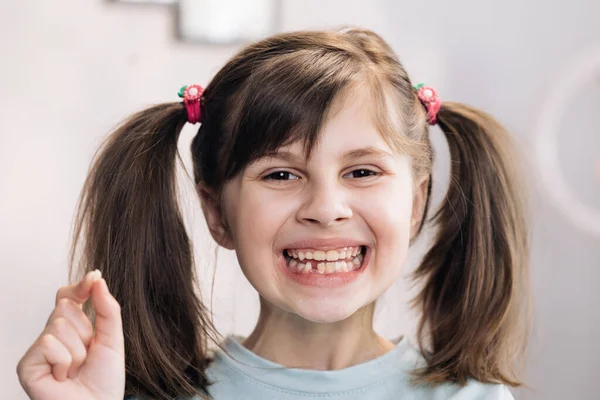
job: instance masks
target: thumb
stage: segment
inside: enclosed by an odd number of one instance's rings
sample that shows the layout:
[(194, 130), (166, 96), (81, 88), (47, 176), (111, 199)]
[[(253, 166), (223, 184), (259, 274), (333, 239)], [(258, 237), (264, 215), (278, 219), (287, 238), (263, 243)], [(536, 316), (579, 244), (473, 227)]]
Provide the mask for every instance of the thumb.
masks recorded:
[(106, 281), (102, 278), (96, 282), (92, 288), (92, 302), (96, 315), (96, 339), (98, 343), (115, 350), (120, 354), (124, 354), (124, 342), (121, 312), (121, 308), (119, 304), (109, 291)]

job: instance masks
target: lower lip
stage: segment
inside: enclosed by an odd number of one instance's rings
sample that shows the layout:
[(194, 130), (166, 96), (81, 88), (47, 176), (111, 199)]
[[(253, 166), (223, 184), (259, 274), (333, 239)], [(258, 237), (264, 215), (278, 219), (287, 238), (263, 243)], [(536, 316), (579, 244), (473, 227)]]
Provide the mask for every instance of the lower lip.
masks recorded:
[(357, 270), (349, 272), (345, 272), (324, 274), (312, 272), (308, 273), (293, 273), (287, 266), (286, 260), (282, 253), (280, 256), (280, 266), (283, 270), (284, 274), (299, 284), (307, 286), (331, 288), (343, 286), (348, 284), (354, 281), (363, 273), (367, 266), (370, 259), (370, 254), (371, 252), (367, 247), (361, 267)]

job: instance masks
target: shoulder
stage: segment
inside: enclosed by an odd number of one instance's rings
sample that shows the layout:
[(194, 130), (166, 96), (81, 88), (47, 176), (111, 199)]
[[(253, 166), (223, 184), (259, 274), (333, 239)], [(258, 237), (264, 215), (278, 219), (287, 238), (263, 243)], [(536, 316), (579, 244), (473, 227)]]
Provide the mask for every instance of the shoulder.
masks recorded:
[(453, 385), (453, 387), (449, 389), (447, 393), (448, 397), (442, 397), (451, 400), (514, 400), (514, 398), (506, 385), (498, 384), (488, 384), (475, 381), (471, 381), (464, 386), (459, 386)]
[[(473, 379), (469, 379), (465, 385), (460, 385), (452, 383), (446, 383), (434, 386), (422, 385), (413, 387), (416, 393), (416, 398), (422, 399), (441, 400), (515, 400), (509, 389), (505, 384), (483, 383)], [(409, 349), (406, 353), (404, 374), (410, 375), (410, 370), (423, 367), (427, 364), (418, 347), (408, 339), (408, 345)]]

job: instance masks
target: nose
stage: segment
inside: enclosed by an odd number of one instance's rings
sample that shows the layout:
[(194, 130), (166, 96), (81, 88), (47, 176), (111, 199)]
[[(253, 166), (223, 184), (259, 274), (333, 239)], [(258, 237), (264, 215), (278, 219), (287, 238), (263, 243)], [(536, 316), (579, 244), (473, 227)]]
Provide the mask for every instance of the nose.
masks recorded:
[(305, 199), (297, 214), (298, 221), (307, 225), (326, 227), (337, 226), (350, 219), (353, 215), (351, 207), (347, 204), (347, 195), (343, 189), (338, 185), (330, 183), (309, 185), (304, 195)]

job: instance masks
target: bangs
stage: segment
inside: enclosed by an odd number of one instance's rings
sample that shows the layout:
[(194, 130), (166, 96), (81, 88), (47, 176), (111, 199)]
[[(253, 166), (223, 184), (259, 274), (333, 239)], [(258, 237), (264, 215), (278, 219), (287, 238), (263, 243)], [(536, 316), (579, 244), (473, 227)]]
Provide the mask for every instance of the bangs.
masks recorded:
[(320, 50), (310, 49), (296, 51), (275, 56), (267, 62), (260, 63), (252, 73), (232, 106), (232, 111), (228, 118), (236, 123), (230, 127), (230, 151), (224, 151), (226, 169), (224, 174), (225, 179), (231, 179), (246, 166), (262, 156), (274, 153), (282, 146), (298, 141), (303, 143), (307, 159), (315, 144), (332, 103), (347, 87), (358, 80), (361, 73), (360, 63), (350, 55), (342, 51)]

